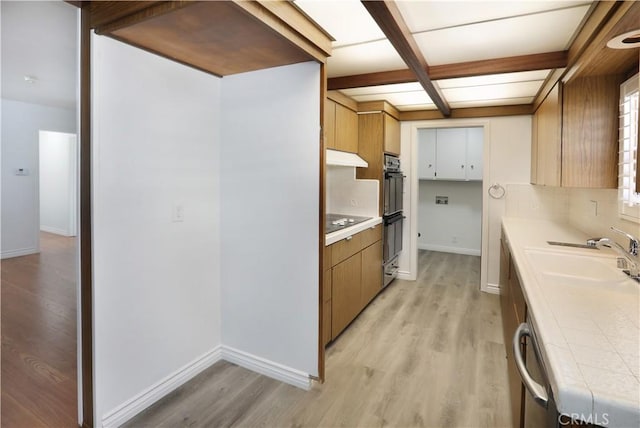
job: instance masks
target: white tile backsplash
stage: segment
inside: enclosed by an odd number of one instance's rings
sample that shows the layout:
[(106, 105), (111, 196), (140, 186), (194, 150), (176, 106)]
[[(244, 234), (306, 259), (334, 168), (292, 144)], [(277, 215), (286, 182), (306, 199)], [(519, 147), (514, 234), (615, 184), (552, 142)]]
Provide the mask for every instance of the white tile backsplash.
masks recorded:
[(611, 231), (609, 227), (614, 226), (635, 236), (640, 236), (640, 224), (621, 219), (618, 214), (617, 189), (591, 189), (551, 187), (526, 184), (508, 184), (505, 199), (506, 208), (505, 216), (513, 217), (552, 220), (566, 223), (587, 234), (596, 237), (609, 237), (614, 239), (624, 246), (628, 245), (628, 241), (623, 237)]

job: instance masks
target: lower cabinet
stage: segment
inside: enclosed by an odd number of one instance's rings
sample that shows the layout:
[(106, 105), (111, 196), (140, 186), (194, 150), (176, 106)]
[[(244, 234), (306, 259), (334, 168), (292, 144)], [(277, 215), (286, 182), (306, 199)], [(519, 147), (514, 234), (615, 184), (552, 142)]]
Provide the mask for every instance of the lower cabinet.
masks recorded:
[(515, 364), (512, 346), (512, 340), (515, 332), (519, 324), (519, 320), (516, 314), (510, 281), (511, 269), (511, 259), (507, 245), (503, 237), (501, 241), (500, 266), (500, 277), (499, 281), (504, 340), (506, 353), (508, 377), (509, 383), (509, 391), (512, 419), (512, 427), (520, 427), (520, 423), (522, 415), (522, 404), (524, 396), (524, 390)]
[(383, 252), (382, 241), (378, 241), (378, 242), (366, 248), (362, 252), (362, 282), (361, 299), (360, 306), (364, 307), (379, 293), (382, 288), (382, 262)]
[(331, 252), (331, 268), (325, 270), (324, 278), (323, 305), (323, 320), (322, 337), (325, 345), (338, 336), (382, 289), (382, 226), (378, 225), (373, 228), (361, 232), (327, 247), (329, 251), (325, 251), (325, 257)]
[(324, 271), (323, 298), (323, 307), (322, 305), (323, 314), (322, 337), (323, 345), (327, 345), (331, 340), (332, 336), (331, 323), (332, 297), (331, 293), (332, 289), (332, 273), (331, 269), (329, 269)]
[(356, 317), (360, 310), (361, 300), (362, 259), (361, 253), (357, 253), (346, 260), (333, 267), (332, 272), (332, 339), (335, 339), (350, 322)]

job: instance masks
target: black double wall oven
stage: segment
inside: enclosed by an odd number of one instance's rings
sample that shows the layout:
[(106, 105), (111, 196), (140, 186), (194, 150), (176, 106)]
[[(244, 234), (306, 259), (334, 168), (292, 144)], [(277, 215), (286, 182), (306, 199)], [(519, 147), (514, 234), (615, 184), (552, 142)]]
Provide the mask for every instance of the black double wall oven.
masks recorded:
[(404, 175), (401, 170), (400, 160), (397, 156), (385, 155), (384, 160), (383, 203), (383, 223), (384, 227), (383, 240), (383, 263), (384, 277), (383, 286), (387, 285), (398, 275), (398, 256), (402, 249), (403, 222), (404, 218), (403, 213), (403, 203)]

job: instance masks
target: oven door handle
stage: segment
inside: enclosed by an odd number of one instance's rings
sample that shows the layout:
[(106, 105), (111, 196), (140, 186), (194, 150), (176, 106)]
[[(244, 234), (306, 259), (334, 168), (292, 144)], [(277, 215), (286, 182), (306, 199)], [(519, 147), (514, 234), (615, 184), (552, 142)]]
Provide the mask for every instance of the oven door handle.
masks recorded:
[(548, 396), (545, 388), (533, 379), (527, 370), (520, 346), (522, 338), (529, 337), (533, 340), (530, 327), (527, 323), (521, 323), (516, 330), (512, 342), (515, 364), (522, 380), (522, 382), (535, 401), (544, 408), (547, 408), (548, 404)]

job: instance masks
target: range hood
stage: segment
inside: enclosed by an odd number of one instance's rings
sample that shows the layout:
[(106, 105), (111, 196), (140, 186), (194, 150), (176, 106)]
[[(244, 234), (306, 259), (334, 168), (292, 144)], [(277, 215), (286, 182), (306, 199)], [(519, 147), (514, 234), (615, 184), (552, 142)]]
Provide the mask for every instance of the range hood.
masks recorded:
[(339, 166), (358, 167), (368, 167), (368, 163), (363, 159), (357, 155), (352, 153), (345, 152), (328, 149), (326, 151), (326, 164), (329, 165)]

